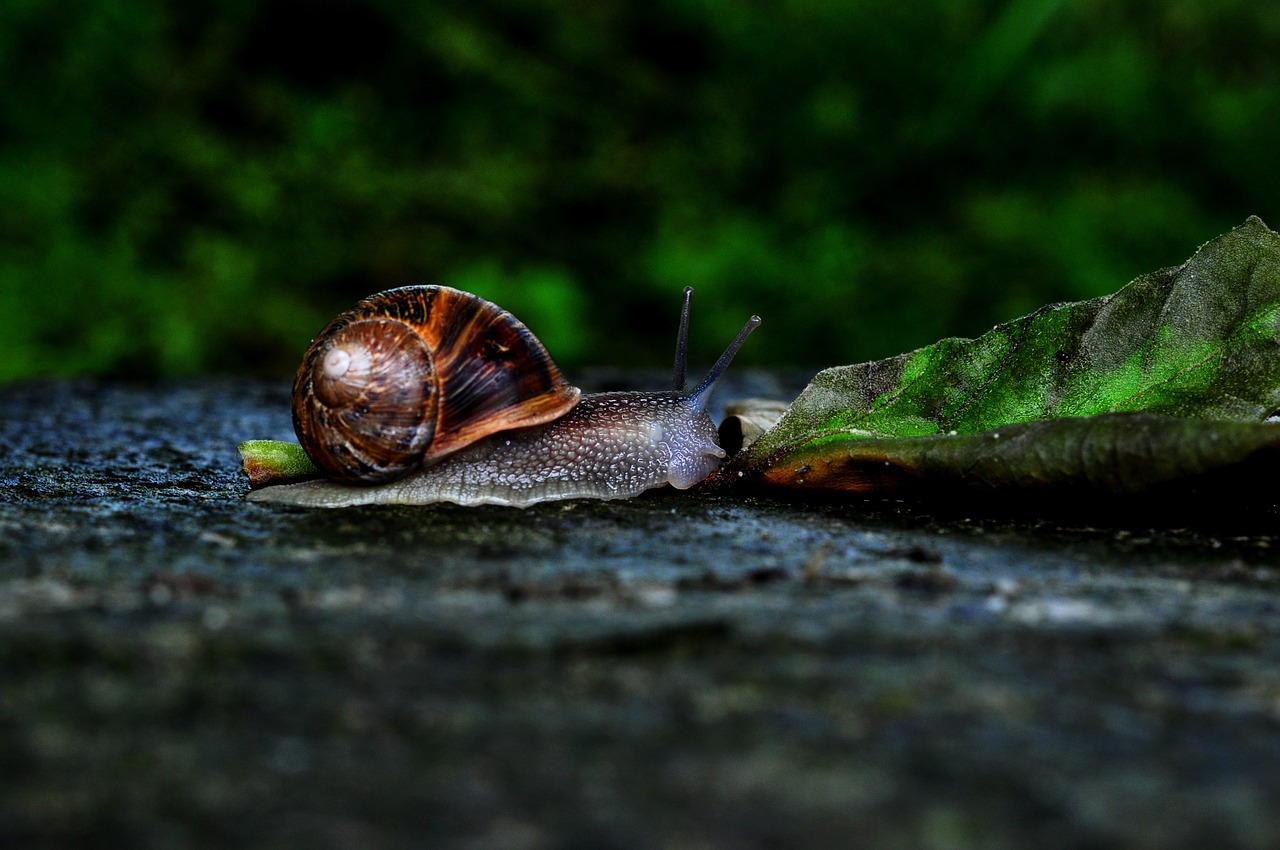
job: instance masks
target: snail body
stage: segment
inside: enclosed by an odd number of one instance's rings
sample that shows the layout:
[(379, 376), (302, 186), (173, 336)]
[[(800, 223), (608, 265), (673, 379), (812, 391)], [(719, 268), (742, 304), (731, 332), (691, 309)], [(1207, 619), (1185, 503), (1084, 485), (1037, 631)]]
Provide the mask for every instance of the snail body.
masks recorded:
[[(538, 341), (517, 320), (479, 297), (441, 287), (410, 287), (367, 299), (329, 325), (308, 351), (295, 384), (295, 426), (305, 450), (330, 478), (257, 490), (250, 499), (319, 507), (450, 502), (466, 505), (497, 504), (522, 507), (544, 501), (579, 498), (623, 499), (666, 484), (685, 490), (710, 475), (726, 456), (706, 408), (709, 393), (759, 319), (753, 316), (704, 380), (691, 391), (684, 390), (690, 289), (686, 289), (678, 337), (674, 390), (651, 392), (615, 392), (584, 395), (566, 383)], [(425, 371), (439, 388), (401, 387), (393, 382), (388, 390), (398, 409), (380, 412), (372, 392), (356, 387), (354, 411), (314, 408), (332, 393), (302, 373), (347, 373), (354, 361), (364, 371), (365, 353), (335, 355), (324, 335), (372, 320), (379, 335), (370, 350), (394, 365), (398, 381), (406, 380), (404, 365), (419, 358), (397, 328), (381, 327), (388, 319), (373, 308), (379, 299), (398, 303), (407, 298), (416, 303), (467, 300), (463, 312), (489, 336), (484, 343), (472, 342), (468, 329), (452, 326), (442, 334), (446, 354)], [(435, 422), (424, 426), (406, 424), (417, 412), (436, 405)], [(502, 314), (500, 335), (489, 322), (491, 308)], [(440, 382), (436, 376), (442, 368), (464, 372)], [(372, 447), (345, 444), (352, 438), (373, 440)], [(498, 399), (481, 394), (481, 388), (496, 392)], [(451, 410), (461, 397), (465, 411)], [(336, 474), (329, 467), (346, 463)], [(396, 456), (384, 465), (382, 456)]]

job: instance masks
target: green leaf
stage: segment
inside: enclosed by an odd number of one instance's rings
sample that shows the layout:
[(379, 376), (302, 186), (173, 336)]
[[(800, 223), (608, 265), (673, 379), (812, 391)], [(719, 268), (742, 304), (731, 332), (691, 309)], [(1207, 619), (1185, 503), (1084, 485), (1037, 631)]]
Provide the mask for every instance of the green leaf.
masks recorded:
[[(926, 478), (970, 478), (997, 487), (1079, 482), (1118, 493), (1206, 470), (1208, 465), (1234, 463), (1276, 440), (1274, 426), (1259, 424), (1280, 406), (1280, 237), (1255, 217), (1205, 246), (1181, 266), (1141, 276), (1115, 294), (1089, 301), (1050, 305), (974, 339), (946, 339), (922, 349), (882, 361), (828, 369), (818, 374), (774, 428), (733, 459), (720, 482), (763, 481), (784, 486), (868, 490)], [(1146, 414), (1139, 419), (1109, 416), (1099, 423), (1089, 417), (1136, 412)], [(1099, 456), (1118, 466), (1110, 474), (1102, 472)], [(869, 473), (874, 462), (886, 473)], [(1211, 453), (1200, 443), (1217, 445)]]
[(239, 450), (244, 470), (249, 479), (251, 488), (256, 489), (270, 485), (288, 483), (321, 477), (320, 472), (308, 458), (299, 444), (270, 440), (250, 440), (240, 443)]

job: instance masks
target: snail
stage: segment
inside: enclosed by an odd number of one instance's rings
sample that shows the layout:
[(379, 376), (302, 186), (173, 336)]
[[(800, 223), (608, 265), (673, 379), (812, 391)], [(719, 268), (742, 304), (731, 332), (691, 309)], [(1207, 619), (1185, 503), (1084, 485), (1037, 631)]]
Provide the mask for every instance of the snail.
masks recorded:
[(760, 319), (753, 315), (702, 381), (691, 390), (685, 390), (689, 311), (692, 288), (686, 287), (677, 338), (673, 390), (584, 394), (565, 380), (538, 339), (516, 317), (481, 297), (444, 286), (413, 286), (372, 295), (329, 323), (308, 349), (294, 383), (294, 427), (306, 453), (328, 479), (265, 488), (249, 494), (251, 499), (326, 508), (380, 503), (419, 504), (438, 502), (524, 506), (545, 501), (579, 498), (624, 499), (666, 484), (685, 490), (713, 473), (726, 455), (706, 408), (709, 394)]

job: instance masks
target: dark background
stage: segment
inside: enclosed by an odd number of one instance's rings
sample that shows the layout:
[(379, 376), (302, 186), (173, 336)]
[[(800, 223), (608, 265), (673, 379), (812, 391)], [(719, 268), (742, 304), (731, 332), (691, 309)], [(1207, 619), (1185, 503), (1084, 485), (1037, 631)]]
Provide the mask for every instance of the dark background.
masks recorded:
[(434, 281), (473, 290), (509, 308), (534, 329), (562, 365), (662, 366), (669, 362), (680, 286), (695, 285), (694, 359), (710, 361), (751, 312), (766, 320), (741, 357), (753, 366), (821, 366), (886, 356), (950, 335), (974, 335), (1047, 302), (1109, 293), (1138, 274), (1183, 261), (1199, 244), (1256, 214), (1276, 225), (1280, 162), (1280, 14), (1257, 0), (1008, 0), (882, 0), (770, 3), (735, 0), (483, 0), (403, 1), (210, 0), (206, 2), (7, 0), (0, 8), (0, 327), (6, 343), (0, 378), (90, 373), (143, 377), (212, 372), (289, 374), (312, 333), (361, 295), (393, 286)]

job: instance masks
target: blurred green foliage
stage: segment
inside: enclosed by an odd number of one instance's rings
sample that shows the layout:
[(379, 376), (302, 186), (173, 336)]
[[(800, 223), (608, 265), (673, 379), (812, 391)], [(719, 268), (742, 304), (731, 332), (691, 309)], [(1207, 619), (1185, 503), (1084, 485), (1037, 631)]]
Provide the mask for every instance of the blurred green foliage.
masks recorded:
[(39, 374), (101, 373), (146, 376), (212, 371), (291, 372), (311, 333), (360, 296), (392, 286), (437, 281), (480, 292), (521, 316), (563, 365), (661, 366), (670, 360), (681, 285), (695, 285), (694, 359), (709, 362), (751, 312), (766, 318), (741, 359), (757, 365), (830, 365), (889, 355), (953, 334), (974, 335), (1047, 302), (1109, 293), (1136, 275), (1173, 263), (1254, 212), (1275, 225), (1280, 174), (1280, 14), (1257, 0), (790, 0), (656, 0), (641, 4), (608, 0), (232, 0), (6, 0), (0, 17), (0, 325), (7, 341), (0, 380)]

